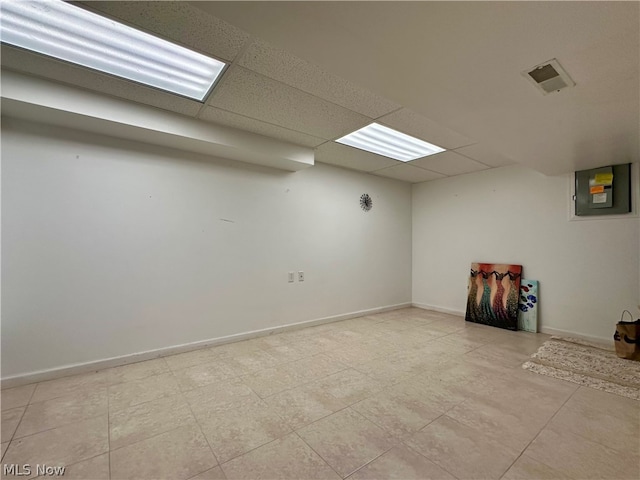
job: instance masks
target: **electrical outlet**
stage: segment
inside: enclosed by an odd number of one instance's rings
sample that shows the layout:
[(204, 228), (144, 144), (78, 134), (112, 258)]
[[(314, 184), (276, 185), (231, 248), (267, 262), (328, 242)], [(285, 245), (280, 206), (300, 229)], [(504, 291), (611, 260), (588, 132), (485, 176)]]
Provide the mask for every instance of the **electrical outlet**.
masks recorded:
[(288, 281), (289, 283), (293, 283), (294, 281), (294, 272), (288, 272)]
[(298, 280), (299, 282), (303, 282), (304, 280), (304, 272), (302, 271), (298, 271)]

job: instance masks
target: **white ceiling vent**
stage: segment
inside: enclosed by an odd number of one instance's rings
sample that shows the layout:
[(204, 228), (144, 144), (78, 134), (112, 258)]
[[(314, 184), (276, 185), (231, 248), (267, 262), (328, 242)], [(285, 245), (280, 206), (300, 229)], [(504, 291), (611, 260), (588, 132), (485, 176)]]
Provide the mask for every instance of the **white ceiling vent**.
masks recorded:
[(548, 61), (529, 69), (521, 73), (545, 95), (550, 93), (559, 91), (565, 88), (575, 86), (575, 84), (566, 71), (562, 67), (556, 59)]

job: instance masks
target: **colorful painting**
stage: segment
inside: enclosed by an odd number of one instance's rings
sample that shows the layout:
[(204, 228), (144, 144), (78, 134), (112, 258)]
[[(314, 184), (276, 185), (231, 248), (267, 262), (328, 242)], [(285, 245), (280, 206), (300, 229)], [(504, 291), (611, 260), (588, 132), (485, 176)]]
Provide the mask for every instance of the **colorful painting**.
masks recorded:
[(538, 293), (538, 281), (522, 279), (520, 286), (520, 292), (518, 309), (518, 329), (531, 332), (537, 332)]
[(472, 263), (471, 267), (468, 294), (467, 309), (465, 319), (470, 322), (479, 323), (512, 330), (517, 330), (518, 304), (522, 265)]

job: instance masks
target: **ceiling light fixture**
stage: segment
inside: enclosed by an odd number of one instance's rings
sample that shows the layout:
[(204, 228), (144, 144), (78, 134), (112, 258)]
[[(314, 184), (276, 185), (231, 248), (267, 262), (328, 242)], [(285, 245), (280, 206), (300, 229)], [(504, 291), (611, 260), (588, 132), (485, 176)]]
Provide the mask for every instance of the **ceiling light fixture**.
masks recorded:
[(196, 52), (59, 0), (37, 1), (10, 1), (3, 1), (0, 13), (0, 40), (5, 43), (133, 81), (196, 100), (202, 102), (225, 67), (225, 63)]
[(445, 149), (400, 132), (390, 128), (376, 123), (372, 123), (335, 141), (336, 142), (390, 158), (406, 162), (431, 155), (443, 152)]

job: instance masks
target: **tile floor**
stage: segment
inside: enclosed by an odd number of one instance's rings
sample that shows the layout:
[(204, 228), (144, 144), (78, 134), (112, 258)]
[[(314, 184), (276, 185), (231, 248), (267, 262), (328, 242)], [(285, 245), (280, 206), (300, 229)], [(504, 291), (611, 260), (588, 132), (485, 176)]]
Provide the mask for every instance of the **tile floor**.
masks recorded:
[(519, 366), (546, 340), (546, 335), (507, 331), (463, 322), (459, 317), (410, 308), (200, 350), (111, 369), (2, 390), (2, 464), (23, 464), (37, 465), (66, 466), (65, 479), (391, 479), (524, 479), (571, 478), (640, 479), (640, 403), (522, 370)]

